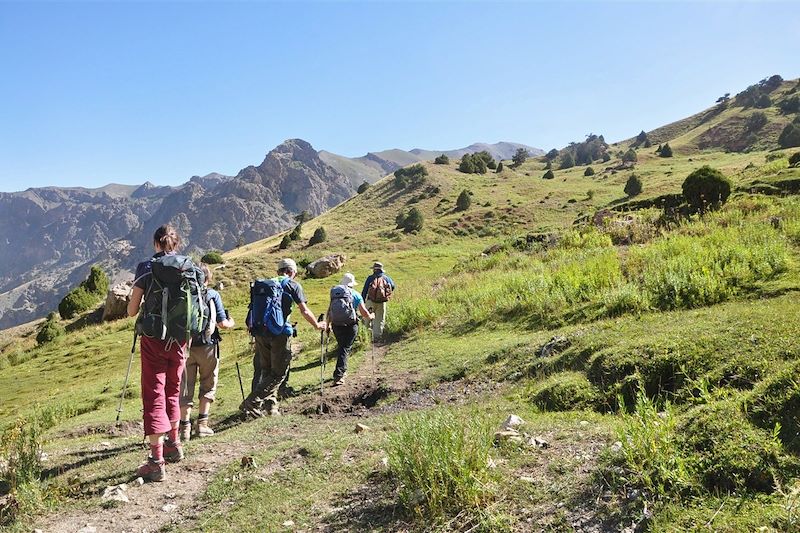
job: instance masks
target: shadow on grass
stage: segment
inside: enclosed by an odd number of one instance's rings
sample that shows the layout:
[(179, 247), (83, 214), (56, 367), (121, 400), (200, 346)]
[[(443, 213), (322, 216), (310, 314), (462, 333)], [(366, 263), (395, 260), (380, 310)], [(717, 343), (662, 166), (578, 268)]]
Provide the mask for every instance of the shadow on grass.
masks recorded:
[(379, 473), (372, 473), (369, 477), (367, 483), (335, 499), (333, 503), (334, 511), (322, 519), (323, 531), (372, 531), (379, 530), (394, 531), (410, 529), (412, 525), (407, 520), (407, 515), (394, 497), (394, 490), (386, 476)]
[(141, 448), (141, 443), (130, 443), (121, 446), (99, 450), (74, 451), (70, 455), (75, 457), (79, 457), (80, 459), (71, 463), (64, 464), (52, 467), (47, 469), (42, 472), (41, 479), (44, 480), (59, 476), (75, 469), (100, 461), (114, 457), (120, 454)]

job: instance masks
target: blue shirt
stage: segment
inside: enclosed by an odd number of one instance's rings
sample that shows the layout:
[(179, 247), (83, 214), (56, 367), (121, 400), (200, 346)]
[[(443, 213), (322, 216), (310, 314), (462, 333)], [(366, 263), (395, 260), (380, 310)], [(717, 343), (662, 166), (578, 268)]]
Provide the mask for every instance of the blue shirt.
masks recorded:
[(349, 288), (350, 291), (353, 297), (353, 301), (354, 307), (357, 311), (359, 307), (359, 306), (364, 303), (364, 300), (360, 294), (352, 288)]
[(364, 301), (367, 299), (369, 287), (374, 279), (380, 276), (385, 277), (392, 289), (392, 291), (396, 290), (395, 284), (391, 278), (383, 272), (381, 272), (376, 274), (374, 273), (367, 278), (364, 285), (361, 295)]

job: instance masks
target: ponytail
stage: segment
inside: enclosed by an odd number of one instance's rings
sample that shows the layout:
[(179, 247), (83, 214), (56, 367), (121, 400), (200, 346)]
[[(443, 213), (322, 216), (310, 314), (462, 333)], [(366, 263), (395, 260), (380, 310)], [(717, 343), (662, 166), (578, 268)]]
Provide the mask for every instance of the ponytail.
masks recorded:
[(159, 227), (154, 234), (153, 239), (155, 245), (159, 246), (161, 250), (168, 253), (176, 251), (180, 244), (180, 238), (177, 232), (173, 226), (168, 224), (166, 224)]

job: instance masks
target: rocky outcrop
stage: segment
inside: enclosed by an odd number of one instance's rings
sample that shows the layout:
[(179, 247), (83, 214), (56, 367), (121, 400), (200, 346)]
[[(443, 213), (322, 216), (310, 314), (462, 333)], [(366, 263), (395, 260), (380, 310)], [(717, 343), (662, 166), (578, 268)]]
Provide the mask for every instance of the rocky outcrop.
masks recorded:
[(132, 286), (131, 282), (130, 283), (117, 284), (108, 291), (103, 310), (102, 319), (104, 321), (116, 320), (127, 317), (127, 305), (130, 299), (130, 293)]
[(316, 260), (307, 265), (306, 269), (309, 276), (315, 278), (324, 278), (332, 275), (340, 271), (346, 262), (346, 256), (342, 254), (334, 254)]

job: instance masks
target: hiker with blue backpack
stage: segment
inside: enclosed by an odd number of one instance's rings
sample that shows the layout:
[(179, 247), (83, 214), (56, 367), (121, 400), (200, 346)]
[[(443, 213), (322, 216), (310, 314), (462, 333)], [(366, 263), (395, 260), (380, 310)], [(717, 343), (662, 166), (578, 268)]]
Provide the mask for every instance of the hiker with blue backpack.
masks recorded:
[(302, 287), (295, 279), (297, 275), (297, 264), (291, 259), (283, 259), (278, 263), (277, 278), (255, 280), (251, 285), (251, 298), (246, 323), (251, 334), (255, 340), (255, 356), (260, 364), (261, 379), (252, 392), (244, 399), (239, 409), (246, 415), (255, 417), (280, 415), (278, 404), (278, 392), (281, 384), (286, 378), (292, 358), (291, 347), (291, 339), (294, 333), (290, 320), (293, 304), (297, 304), (299, 311), (309, 324), (321, 331), (325, 331), (328, 324), (323, 320), (318, 320), (308, 306)]
[(182, 443), (191, 439), (191, 413), (194, 403), (195, 386), (199, 378), (199, 402), (197, 422), (195, 433), (199, 438), (213, 435), (214, 431), (209, 425), (209, 414), (211, 405), (214, 401), (218, 380), (221, 338), (219, 328), (233, 328), (235, 324), (233, 319), (229, 317), (218, 292), (208, 287), (214, 275), (207, 265), (201, 263), (200, 267), (205, 277), (206, 301), (209, 311), (201, 333), (192, 337), (191, 345), (185, 369), (180, 400), (181, 419), (180, 424), (180, 436)]
[(348, 272), (343, 277), (339, 285), (332, 288), (330, 292), (330, 304), (328, 309), (327, 318), (337, 342), (337, 362), (333, 377), (335, 386), (343, 385), (346, 375), (348, 358), (358, 333), (358, 323), (357, 310), (366, 321), (372, 321), (375, 316), (366, 308), (362, 296), (352, 288), (357, 284), (354, 275)]
[(366, 280), (361, 295), (363, 299), (367, 301), (367, 306), (374, 312), (375, 318), (372, 322), (372, 336), (373, 342), (381, 337), (384, 331), (388, 308), (388, 303), (396, 289), (395, 282), (384, 271), (384, 267), (382, 263), (375, 261), (372, 267), (373, 273)]
[(137, 316), (135, 335), (140, 336), (141, 366), (141, 388), (143, 411), (144, 432), (149, 441), (150, 451), (148, 458), (136, 471), (136, 475), (150, 481), (163, 481), (166, 475), (165, 462), (177, 462), (185, 458), (179, 434), (180, 408), (179, 402), (181, 381), (191, 337), (200, 333), (208, 310), (205, 304), (204, 274), (189, 257), (176, 254), (181, 239), (171, 225), (163, 225), (157, 229), (153, 237), (153, 245), (156, 253), (149, 260), (139, 263), (127, 311), (129, 316)]

